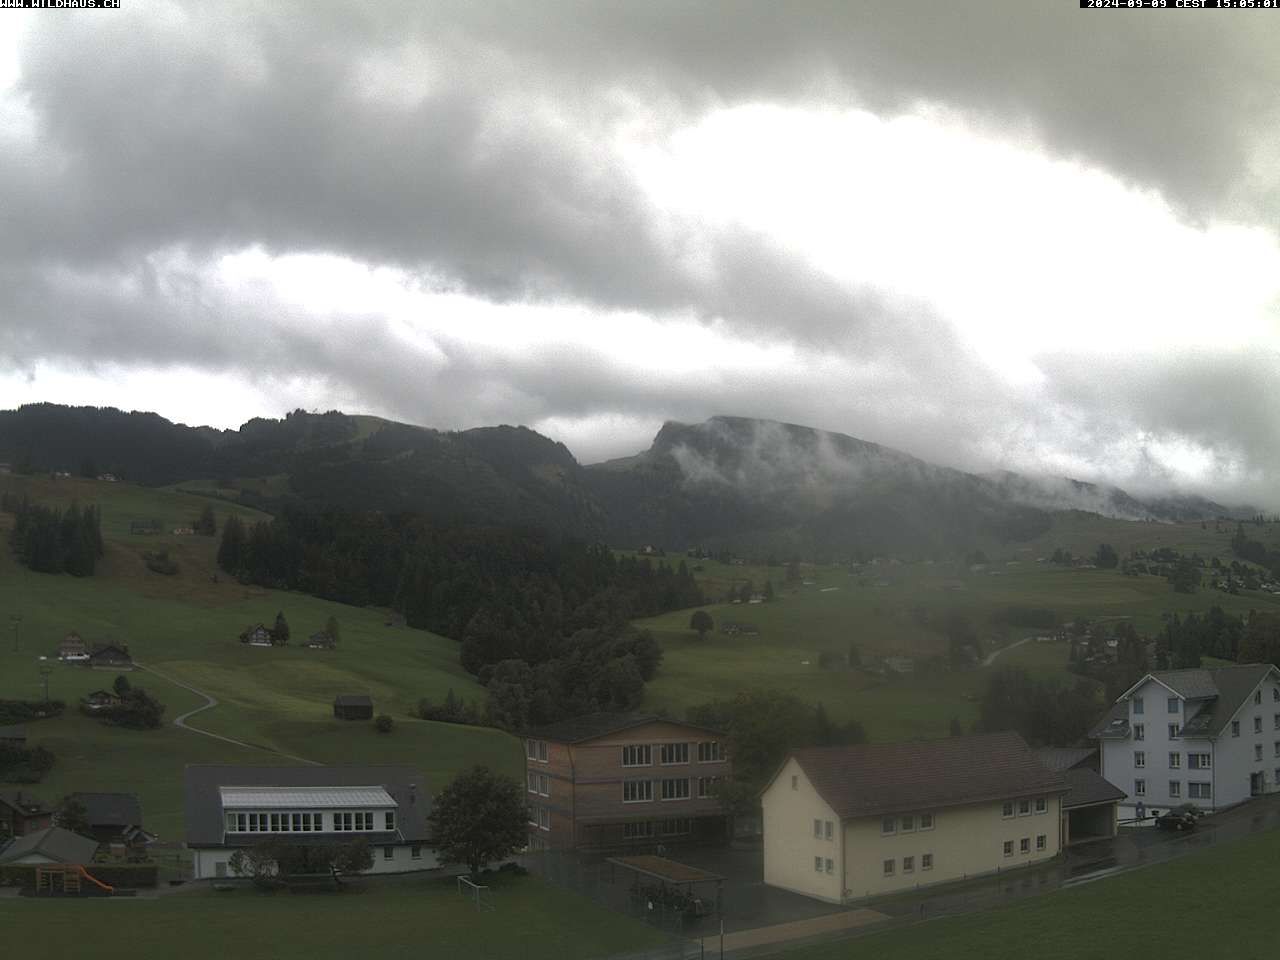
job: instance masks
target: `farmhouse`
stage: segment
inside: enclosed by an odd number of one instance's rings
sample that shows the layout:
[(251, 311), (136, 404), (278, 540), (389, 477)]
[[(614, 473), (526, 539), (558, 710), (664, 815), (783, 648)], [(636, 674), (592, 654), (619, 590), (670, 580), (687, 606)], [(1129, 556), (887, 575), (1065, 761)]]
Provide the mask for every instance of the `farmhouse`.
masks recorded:
[(526, 787), (529, 804), (529, 844), (531, 849), (607, 848), (668, 844), (690, 839), (723, 840), (727, 824), (717, 797), (718, 783), (731, 772), (719, 732), (687, 723), (637, 714), (597, 713), (526, 731)]
[(20, 790), (0, 791), (0, 827), (4, 828), (0, 833), (12, 836), (20, 836), (49, 827), (52, 823), (53, 810), (39, 799), (28, 792)]
[(331, 843), (362, 837), (374, 848), (373, 873), (399, 873), (437, 868), (438, 861), (427, 845), (427, 818), (431, 799), (417, 772), (407, 766), (268, 766), (188, 765), (184, 777), (186, 847), (192, 851), (195, 879), (224, 877), (232, 874), (229, 862), (234, 851), (267, 839), (303, 843)]
[(70, 662), (83, 662), (89, 659), (88, 646), (78, 633), (70, 632), (58, 645), (57, 654), (59, 660)]
[(335, 697), (333, 708), (333, 716), (338, 719), (351, 720), (362, 720), (373, 719), (373, 701), (369, 695), (361, 694), (348, 694)]
[(1060, 851), (1061, 799), (1068, 789), (1064, 776), (1045, 767), (1016, 732), (896, 744), (808, 748), (792, 752), (762, 794), (764, 841), (764, 881), (768, 884), (835, 903), (1030, 865), (1055, 857)]
[(727, 635), (734, 635), (755, 636), (759, 635), (758, 627), (753, 623), (748, 622), (726, 621), (721, 621), (721, 632)]
[(89, 657), (89, 666), (95, 669), (106, 669), (120, 671), (129, 671), (133, 669), (133, 662), (126, 645), (120, 644), (101, 644), (95, 646)]
[(260, 623), (244, 628), (239, 636), (240, 642), (259, 647), (268, 647), (273, 645), (272, 631)]
[(1125, 792), (1119, 815), (1129, 818), (1190, 802), (1207, 811), (1222, 809), (1280, 789), (1280, 670), (1267, 663), (1149, 673), (1122, 694), (1090, 734), (1100, 742), (1101, 775)]
[(84, 806), (91, 836), (101, 843), (132, 845), (144, 844), (155, 838), (142, 829), (142, 814), (140, 801), (134, 793), (96, 793), (76, 792), (69, 797)]
[(122, 702), (119, 696), (110, 691), (100, 689), (85, 695), (81, 700), (82, 707), (87, 711), (95, 712), (108, 707), (118, 706)]
[(99, 845), (96, 841), (58, 827), (48, 827), (13, 839), (0, 852), (0, 865), (19, 864), (67, 864), (82, 865), (91, 863)]
[(329, 633), (322, 630), (311, 635), (305, 643), (305, 647), (309, 649), (327, 649), (331, 650), (336, 648), (336, 639)]

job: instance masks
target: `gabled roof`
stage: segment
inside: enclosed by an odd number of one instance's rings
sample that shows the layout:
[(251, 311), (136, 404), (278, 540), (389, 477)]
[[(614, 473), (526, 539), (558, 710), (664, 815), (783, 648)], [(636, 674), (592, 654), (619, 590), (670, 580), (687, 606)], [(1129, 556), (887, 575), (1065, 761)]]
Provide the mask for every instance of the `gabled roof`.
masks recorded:
[(0, 852), (0, 864), (9, 863), (31, 855), (41, 855), (51, 860), (65, 864), (90, 864), (99, 846), (97, 841), (79, 835), (59, 827), (50, 827), (16, 838)]
[(1065, 772), (1089, 761), (1096, 756), (1098, 752), (1097, 748), (1070, 748), (1046, 747), (1035, 750), (1037, 758), (1049, 769), (1058, 772)]
[(1155, 681), (1188, 701), (1202, 701), (1203, 705), (1196, 711), (1187, 715), (1182, 726), (1182, 737), (1217, 737), (1262, 680), (1272, 671), (1280, 673), (1272, 664), (1238, 664), (1218, 668), (1157, 671), (1147, 674), (1124, 693), (1092, 729), (1089, 736), (1096, 739), (1126, 739), (1129, 735), (1128, 711), (1131, 694), (1148, 681)]
[(1208, 704), (1184, 723), (1182, 733), (1183, 737), (1196, 736), (1214, 737), (1221, 733), (1257, 687), (1271, 672), (1280, 673), (1272, 664), (1245, 664), (1213, 669), (1211, 673), (1219, 693), (1217, 699)]
[(526, 730), (523, 736), (561, 743), (576, 744), (650, 723), (664, 723), (721, 736), (719, 731), (683, 721), (647, 714), (597, 712)]
[(1018, 733), (1007, 732), (894, 744), (805, 748), (791, 754), (820, 795), (842, 819), (916, 810), (927, 810), (1041, 794), (1063, 793), (1068, 788), (1062, 775), (1046, 768)]
[(53, 808), (44, 803), (40, 798), (25, 790), (5, 790), (0, 792), (0, 803), (13, 809), (25, 816), (33, 816), (52, 812)]
[[(184, 790), (186, 841), (189, 846), (210, 847), (233, 845), (224, 836), (224, 821), (221, 791), (223, 787), (271, 787), (286, 790), (302, 788), (349, 787), (379, 787), (392, 797), (397, 805), (394, 833), (360, 833), (372, 843), (426, 843), (428, 838), (426, 819), (431, 803), (426, 781), (417, 770), (404, 765), (252, 766), (211, 764), (186, 766), (184, 773)], [(330, 841), (334, 838), (329, 834), (315, 834), (314, 839)], [(255, 842), (263, 837), (255, 834), (248, 838)]]
[(1105, 779), (1097, 772), (1087, 768), (1067, 769), (1063, 774), (1067, 782), (1068, 790), (1062, 801), (1064, 809), (1069, 809), (1122, 800), (1126, 797), (1125, 793)]
[(118, 827), (141, 826), (143, 821), (140, 801), (134, 793), (109, 793), (77, 792), (70, 795), (85, 807), (87, 822), (94, 827)]

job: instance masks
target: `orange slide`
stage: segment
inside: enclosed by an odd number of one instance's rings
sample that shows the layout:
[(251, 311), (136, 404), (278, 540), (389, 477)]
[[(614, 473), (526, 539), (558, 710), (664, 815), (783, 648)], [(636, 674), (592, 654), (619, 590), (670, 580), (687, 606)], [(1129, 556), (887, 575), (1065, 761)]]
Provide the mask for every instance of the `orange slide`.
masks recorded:
[(87, 872), (83, 866), (79, 866), (77, 869), (81, 877), (92, 883), (107, 893), (111, 895), (114, 891), (113, 886), (101, 882)]

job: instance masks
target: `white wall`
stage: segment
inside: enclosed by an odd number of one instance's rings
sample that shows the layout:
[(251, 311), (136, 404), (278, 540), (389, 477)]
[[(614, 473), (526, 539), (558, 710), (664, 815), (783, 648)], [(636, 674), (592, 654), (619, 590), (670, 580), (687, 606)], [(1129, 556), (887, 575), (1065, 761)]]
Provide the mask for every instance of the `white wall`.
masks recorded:
[[(374, 864), (370, 874), (390, 874), (429, 870), (439, 868), (439, 863), (433, 850), (424, 845), (420, 847), (420, 858), (415, 860), (411, 857), (412, 850), (410, 845), (397, 845), (392, 847), (393, 858), (389, 860), (384, 857), (384, 847), (378, 846), (373, 848)], [(190, 848), (193, 855), (193, 879), (207, 879), (217, 877), (217, 863), (228, 863), (226, 876), (235, 876), (230, 869), (229, 862), (234, 849), (222, 848)]]
[[(793, 757), (762, 796), (764, 883), (832, 902), (841, 902), (843, 867), (841, 849), (842, 830), (839, 818), (818, 794)], [(815, 818), (824, 824), (823, 837), (814, 838), (813, 822)], [(814, 869), (814, 857), (822, 857), (824, 869), (820, 873)], [(832, 824), (832, 840), (825, 840), (825, 824), (829, 820)], [(833, 863), (832, 873), (827, 874), (824, 862), (828, 857)], [(794, 776), (796, 787), (791, 788)]]

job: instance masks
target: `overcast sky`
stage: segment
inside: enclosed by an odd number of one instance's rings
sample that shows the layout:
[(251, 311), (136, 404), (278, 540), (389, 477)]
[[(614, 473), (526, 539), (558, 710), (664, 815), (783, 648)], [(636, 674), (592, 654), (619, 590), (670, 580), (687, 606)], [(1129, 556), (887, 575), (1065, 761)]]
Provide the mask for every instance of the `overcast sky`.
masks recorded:
[(299, 407), (365, 412), (443, 428), (521, 422), (564, 441), (584, 463), (641, 450), (665, 419), (696, 421), (718, 413), (781, 419), (849, 433), (950, 465), (1107, 479), (1140, 490), (1174, 487), (1280, 505), (1269, 483), (1280, 462), (1280, 25), (1275, 12), (1079, 11), (1072, 0), (883, 3), (754, 0), (174, 3), (126, 0), (123, 11), (0, 12), (0, 406), (43, 400), (155, 410), (175, 420), (226, 426)]

